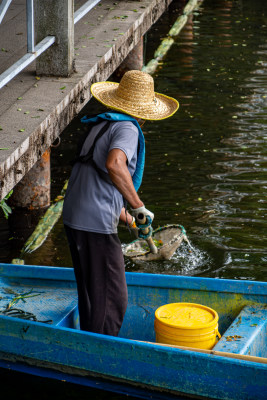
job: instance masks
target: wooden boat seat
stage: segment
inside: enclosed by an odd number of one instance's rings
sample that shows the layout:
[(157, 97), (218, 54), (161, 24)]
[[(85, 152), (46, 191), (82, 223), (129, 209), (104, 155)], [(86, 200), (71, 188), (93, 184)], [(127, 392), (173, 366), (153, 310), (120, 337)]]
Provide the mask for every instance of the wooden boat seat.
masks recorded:
[(213, 350), (260, 357), (267, 357), (267, 307), (263, 305), (253, 305), (253, 304), (244, 307), (240, 313), (222, 336), (218, 343), (214, 346)]

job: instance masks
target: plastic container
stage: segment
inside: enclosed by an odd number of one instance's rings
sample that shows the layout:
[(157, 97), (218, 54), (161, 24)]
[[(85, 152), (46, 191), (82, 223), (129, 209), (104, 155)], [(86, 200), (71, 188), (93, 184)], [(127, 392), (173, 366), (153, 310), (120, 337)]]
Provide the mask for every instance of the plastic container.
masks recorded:
[(158, 308), (155, 313), (155, 321), (154, 325), (156, 334), (156, 342), (188, 347), (206, 349), (212, 349), (220, 337), (218, 330), (218, 315), (216, 311), (208, 307), (199, 304), (189, 303), (171, 303)]

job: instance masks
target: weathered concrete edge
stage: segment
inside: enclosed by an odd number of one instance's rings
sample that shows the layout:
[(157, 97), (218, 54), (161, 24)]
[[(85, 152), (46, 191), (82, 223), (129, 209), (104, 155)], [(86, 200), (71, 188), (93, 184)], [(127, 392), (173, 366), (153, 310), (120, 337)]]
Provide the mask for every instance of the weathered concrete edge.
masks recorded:
[(141, 38), (148, 30), (159, 18), (173, 0), (153, 0), (140, 16), (125, 33), (123, 37), (125, 39), (119, 45), (115, 43), (97, 63), (82, 77), (68, 94), (43, 121), (0, 166), (0, 201), (4, 198), (32, 167), (41, 156), (51, 145), (60, 134), (91, 98), (89, 88), (91, 84), (96, 81), (105, 80), (113, 73), (133, 48), (137, 45)]

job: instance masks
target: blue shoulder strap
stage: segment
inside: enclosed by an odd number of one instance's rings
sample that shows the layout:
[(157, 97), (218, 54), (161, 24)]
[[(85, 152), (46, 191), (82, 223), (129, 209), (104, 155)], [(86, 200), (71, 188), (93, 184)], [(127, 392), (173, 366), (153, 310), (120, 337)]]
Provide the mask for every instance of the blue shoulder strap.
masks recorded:
[(120, 113), (110, 112), (106, 112), (91, 118), (84, 116), (81, 120), (81, 122), (86, 123), (95, 123), (100, 122), (103, 120), (118, 122), (116, 121), (130, 121), (138, 128), (139, 136), (138, 135), (139, 148), (137, 158), (136, 169), (134, 174), (132, 178), (135, 189), (137, 192), (141, 185), (142, 181), (145, 162), (145, 141), (143, 133), (140, 126), (136, 120), (132, 117), (128, 115)]

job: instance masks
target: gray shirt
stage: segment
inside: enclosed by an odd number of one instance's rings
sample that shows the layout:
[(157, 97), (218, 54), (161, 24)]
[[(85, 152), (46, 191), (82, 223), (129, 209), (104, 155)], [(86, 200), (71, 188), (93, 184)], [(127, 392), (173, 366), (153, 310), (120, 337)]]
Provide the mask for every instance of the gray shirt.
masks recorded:
[[(117, 227), (121, 210), (123, 206), (123, 197), (115, 187), (104, 180), (90, 163), (83, 164), (78, 162), (73, 167), (64, 201), (63, 214), (63, 223), (72, 228), (79, 230), (108, 234), (117, 233)], [(100, 169), (107, 172), (105, 166), (108, 154), (113, 149), (119, 149), (123, 151), (127, 158), (129, 173), (133, 176), (136, 167), (138, 139), (138, 129), (132, 122), (128, 121), (112, 122), (108, 129), (97, 142), (94, 151), (94, 160)], [(80, 154), (83, 155), (87, 153), (92, 144), (92, 136), (89, 134), (85, 141)], [(93, 128), (100, 131), (105, 122), (102, 122)]]

